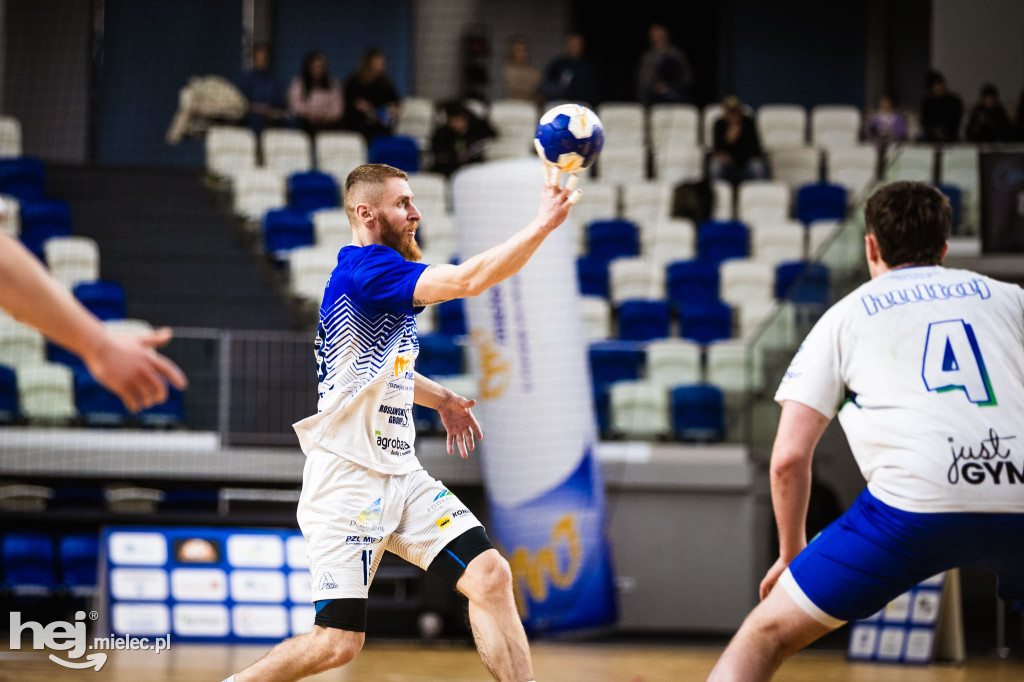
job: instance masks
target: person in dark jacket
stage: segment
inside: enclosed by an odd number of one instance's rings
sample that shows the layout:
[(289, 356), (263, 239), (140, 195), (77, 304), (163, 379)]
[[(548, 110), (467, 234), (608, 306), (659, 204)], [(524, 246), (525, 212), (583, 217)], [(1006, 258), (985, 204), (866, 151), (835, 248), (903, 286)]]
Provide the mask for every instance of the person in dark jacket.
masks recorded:
[(742, 103), (736, 96), (730, 95), (724, 99), (722, 105), (723, 111), (722, 116), (715, 124), (713, 134), (713, 151), (710, 162), (710, 172), (713, 178), (727, 180), (735, 184), (750, 179), (762, 179), (768, 176), (759, 137), (754, 120), (744, 112)]
[(571, 33), (566, 36), (564, 54), (551, 61), (546, 68), (544, 81), (540, 87), (541, 94), (548, 101), (565, 101), (595, 106), (599, 101), (597, 74), (592, 63), (584, 57), (585, 40), (580, 33)]
[(268, 43), (258, 42), (252, 46), (252, 69), (242, 75), (239, 81), (239, 89), (249, 102), (249, 108), (246, 118), (246, 124), (250, 126), (257, 135), (266, 127), (277, 124), (287, 116), (287, 105), (284, 90), (279, 80), (272, 72), (272, 48)]
[(494, 136), (494, 131), (490, 124), (474, 116), (465, 106), (458, 102), (450, 102), (444, 105), (445, 115), (445, 122), (434, 131), (431, 142), (431, 150), (433, 154), (433, 164), (430, 170), (449, 176), (457, 169), (467, 164), (483, 160), (483, 152), (486, 139)]
[(978, 103), (971, 109), (965, 134), (967, 141), (982, 143), (1009, 142), (1013, 141), (1014, 134), (1013, 127), (1006, 109), (1000, 101), (997, 88), (992, 83), (987, 83), (982, 86)]
[(960, 138), (960, 126), (963, 115), (963, 103), (959, 96), (948, 91), (944, 77), (938, 71), (933, 71), (928, 74), (927, 83), (928, 93), (921, 102), (920, 119), (922, 130), (922, 140), (928, 142), (957, 142)]
[(379, 48), (369, 48), (363, 52), (358, 68), (346, 79), (343, 90), (345, 103), (341, 127), (363, 134), (369, 143), (376, 136), (390, 133), (401, 98), (394, 84), (386, 72), (386, 57)]

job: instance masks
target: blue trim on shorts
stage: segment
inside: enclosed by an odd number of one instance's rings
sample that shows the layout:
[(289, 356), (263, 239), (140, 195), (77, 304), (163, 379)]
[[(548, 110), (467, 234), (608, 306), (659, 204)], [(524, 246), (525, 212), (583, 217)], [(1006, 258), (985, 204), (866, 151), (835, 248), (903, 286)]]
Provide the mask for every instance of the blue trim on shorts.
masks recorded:
[(884, 504), (865, 489), (847, 512), (815, 537), (789, 566), (797, 585), (814, 604), (828, 615), (843, 621), (856, 620), (876, 613), (894, 598), (931, 576), (958, 566), (975, 566), (994, 572), (999, 578), (999, 596), (1020, 609), (1024, 608), (1024, 525), (1024, 514), (959, 513), (918, 513), (904, 511)]
[(466, 565), (459, 557), (452, 552), (446, 547), (444, 550), (446, 552), (453, 558), (454, 558), (456, 562), (465, 569)]
[(314, 603), (315, 609), (315, 613), (319, 614), (321, 610), (327, 606), (333, 599), (326, 599), (324, 600), (319, 600)]

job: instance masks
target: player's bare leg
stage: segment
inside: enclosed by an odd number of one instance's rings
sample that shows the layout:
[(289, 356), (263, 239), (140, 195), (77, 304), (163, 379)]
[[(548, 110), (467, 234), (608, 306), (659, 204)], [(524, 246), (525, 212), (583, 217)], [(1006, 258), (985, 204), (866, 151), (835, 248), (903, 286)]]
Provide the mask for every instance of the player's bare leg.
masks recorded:
[(252, 665), (234, 676), (234, 682), (292, 682), (328, 670), (342, 666), (353, 660), (362, 648), (365, 637), (365, 633), (315, 626), (311, 632), (285, 640)]
[(456, 587), (469, 598), (469, 615), (475, 642), (482, 661), (493, 677), (502, 682), (526, 682), (534, 678), (528, 642), (514, 602), (511, 571), (507, 563), (495, 549), (489, 549), (471, 560)]
[(782, 588), (776, 587), (748, 616), (710, 673), (709, 682), (758, 682), (769, 680), (786, 658), (832, 630), (805, 613)]

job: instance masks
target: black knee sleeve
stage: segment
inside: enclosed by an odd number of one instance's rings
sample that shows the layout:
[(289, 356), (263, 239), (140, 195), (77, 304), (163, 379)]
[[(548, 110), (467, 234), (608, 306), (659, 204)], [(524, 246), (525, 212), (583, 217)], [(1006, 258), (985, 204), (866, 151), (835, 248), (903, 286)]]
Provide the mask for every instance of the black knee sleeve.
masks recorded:
[(338, 599), (320, 600), (315, 603), (316, 610), (315, 625), (356, 632), (366, 632), (366, 614), (367, 598), (343, 598)]
[(428, 568), (429, 572), (436, 574), (445, 579), (453, 590), (468, 565), (475, 557), (493, 547), (483, 527), (477, 526), (466, 531), (454, 539), (439, 552)]

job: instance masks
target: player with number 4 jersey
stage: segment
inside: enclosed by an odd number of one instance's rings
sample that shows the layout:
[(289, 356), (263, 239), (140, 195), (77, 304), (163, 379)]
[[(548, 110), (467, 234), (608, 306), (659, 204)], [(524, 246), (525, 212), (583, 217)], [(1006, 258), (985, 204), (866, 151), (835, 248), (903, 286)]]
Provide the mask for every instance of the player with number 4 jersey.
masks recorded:
[[(788, 656), (843, 623), (871, 615), (911, 587), (940, 572), (960, 566), (976, 566), (997, 574), (999, 596), (1024, 609), (1024, 429), (1024, 289), (968, 271), (942, 268), (952, 216), (948, 200), (935, 188), (921, 183), (899, 182), (878, 189), (867, 202), (865, 248), (871, 279), (829, 309), (810, 332), (791, 363), (775, 396), (783, 407), (771, 460), (771, 488), (780, 541), (780, 557), (761, 583), (761, 604), (750, 614), (712, 672), (710, 680), (767, 680)], [(814, 448), (832, 417), (837, 415), (868, 486), (847, 512), (808, 543), (805, 532)]]

